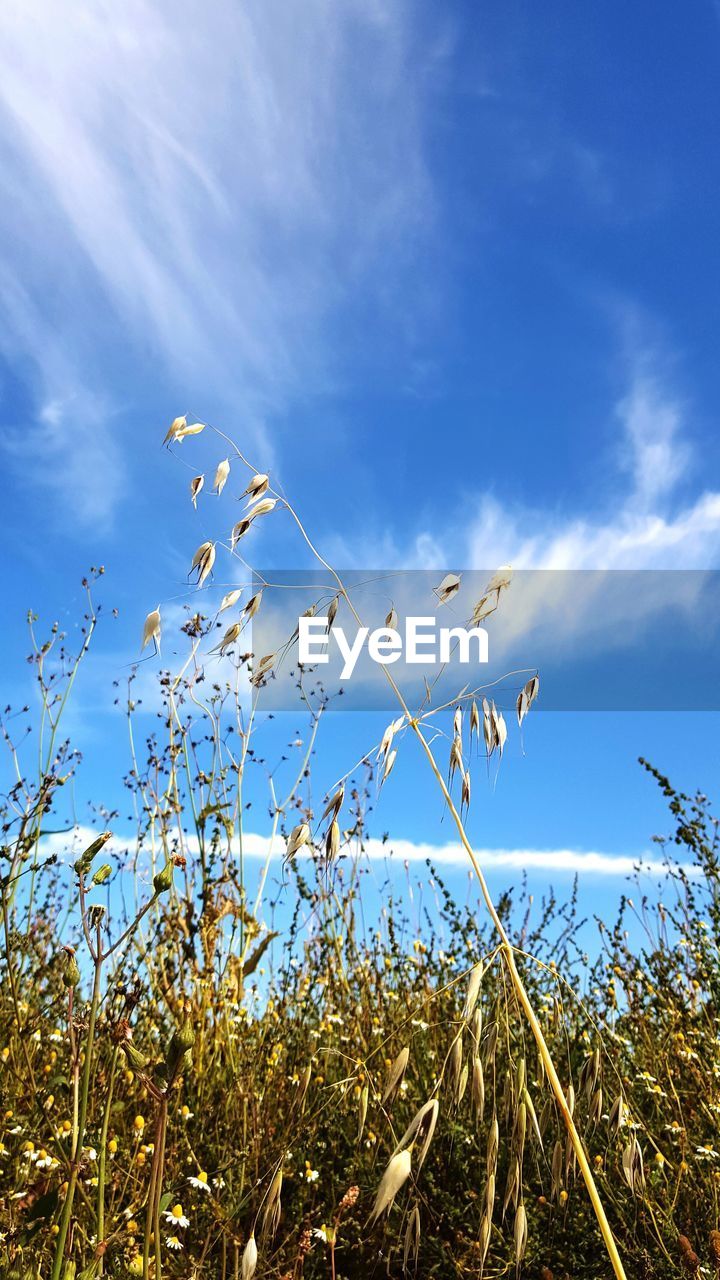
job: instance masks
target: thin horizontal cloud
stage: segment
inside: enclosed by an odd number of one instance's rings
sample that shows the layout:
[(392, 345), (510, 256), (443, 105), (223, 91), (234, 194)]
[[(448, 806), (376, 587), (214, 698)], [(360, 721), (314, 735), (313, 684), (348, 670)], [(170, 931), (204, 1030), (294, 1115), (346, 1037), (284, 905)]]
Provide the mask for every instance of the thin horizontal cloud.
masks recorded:
[[(528, 870), (610, 877), (628, 877), (640, 867), (647, 875), (666, 875), (668, 867), (654, 855), (622, 855), (566, 848), (544, 849), (510, 848), (476, 848), (475, 853), (481, 867), (487, 872)], [(437, 866), (470, 869), (468, 856), (461, 844), (456, 842), (437, 844), (411, 841), (406, 839), (386, 840), (371, 838), (365, 841), (360, 856), (370, 861), (398, 866), (431, 863)], [(65, 834), (52, 834), (44, 838), (42, 848), (43, 856), (57, 855), (61, 861), (72, 861), (98, 834), (93, 828), (78, 827)], [(277, 835), (273, 841), (266, 835), (248, 833), (243, 836), (243, 856), (256, 861), (280, 862), (285, 857), (285, 840)], [(136, 846), (134, 835), (124, 838), (117, 832), (106, 846), (103, 854), (125, 859), (132, 857)], [(198, 853), (197, 839), (191, 836), (186, 839), (184, 850), (191, 855)], [(232, 846), (239, 856), (239, 846), (236, 839)], [(297, 857), (308, 858), (308, 854), (301, 850)]]

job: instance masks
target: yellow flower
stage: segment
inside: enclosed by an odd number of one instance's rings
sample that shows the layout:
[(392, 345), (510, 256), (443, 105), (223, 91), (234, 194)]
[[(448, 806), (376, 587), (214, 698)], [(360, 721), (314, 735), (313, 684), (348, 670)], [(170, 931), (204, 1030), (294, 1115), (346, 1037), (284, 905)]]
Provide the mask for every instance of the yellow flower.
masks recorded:
[(129, 1271), (131, 1275), (137, 1276), (141, 1276), (143, 1272), (143, 1260), (141, 1254), (137, 1254), (129, 1261)]
[(130, 1219), (126, 1224), (126, 1228), (129, 1234), (134, 1235), (139, 1231), (138, 1224), (134, 1219)]
[(169, 1210), (164, 1213), (164, 1217), (171, 1225), (183, 1228), (189, 1226), (189, 1221), (185, 1216), (181, 1204), (177, 1203)]
[(565, 1204), (568, 1199), (568, 1192), (564, 1189), (560, 1191), (559, 1200), (561, 1204)]
[(142, 1115), (139, 1114), (134, 1117), (133, 1126), (136, 1131), (140, 1133), (144, 1130), (146, 1121)]
[(108, 1150), (111, 1154), (115, 1154), (118, 1149), (118, 1144), (117, 1139), (113, 1138), (108, 1141), (107, 1146)]

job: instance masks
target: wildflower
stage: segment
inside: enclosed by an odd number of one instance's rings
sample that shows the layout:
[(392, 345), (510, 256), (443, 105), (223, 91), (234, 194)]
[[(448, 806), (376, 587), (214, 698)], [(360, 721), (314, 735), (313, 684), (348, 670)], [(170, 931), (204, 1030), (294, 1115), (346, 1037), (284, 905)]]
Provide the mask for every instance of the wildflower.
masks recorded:
[(696, 1148), (696, 1154), (698, 1161), (710, 1162), (717, 1159), (720, 1159), (720, 1154), (712, 1147), (708, 1145), (701, 1145)]
[(180, 1110), (180, 1115), (182, 1120), (186, 1122), (193, 1118), (194, 1113), (192, 1113), (187, 1105), (183, 1105)]
[(309, 1161), (305, 1161), (305, 1180), (310, 1183), (318, 1181), (319, 1176), (319, 1171), (312, 1168)]
[(136, 1132), (140, 1133), (144, 1130), (146, 1121), (140, 1113), (134, 1117), (133, 1126)]
[(169, 1210), (164, 1213), (164, 1217), (171, 1225), (185, 1228), (189, 1226), (189, 1220), (184, 1216), (181, 1204), (177, 1203)]
[(334, 1232), (332, 1228), (323, 1224), (318, 1228), (312, 1228), (312, 1235), (326, 1243), (332, 1243), (334, 1239)]
[(178, 1251), (182, 1250), (183, 1246), (177, 1235), (173, 1235), (166, 1237), (166, 1244), (168, 1248)]
[(143, 1271), (143, 1260), (141, 1254), (136, 1254), (129, 1260), (128, 1268), (131, 1275), (136, 1276), (141, 1276)]
[(207, 1192), (209, 1191), (208, 1177), (207, 1173), (200, 1170), (197, 1176), (189, 1176), (188, 1181), (193, 1188)]

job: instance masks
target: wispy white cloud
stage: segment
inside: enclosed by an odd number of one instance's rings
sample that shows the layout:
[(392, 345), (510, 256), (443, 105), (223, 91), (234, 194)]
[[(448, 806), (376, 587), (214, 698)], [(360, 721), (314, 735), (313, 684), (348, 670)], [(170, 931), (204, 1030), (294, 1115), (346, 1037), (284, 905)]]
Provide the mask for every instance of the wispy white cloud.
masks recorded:
[[(620, 877), (631, 876), (640, 865), (648, 875), (662, 875), (667, 873), (666, 865), (653, 854), (622, 855), (568, 848), (541, 849), (511, 848), (478, 848), (474, 851), (484, 871), (521, 870), (587, 874)], [(384, 840), (371, 838), (366, 841), (361, 856), (373, 862), (387, 862), (391, 865), (425, 864), (428, 859), (436, 866), (470, 868), (467, 855), (460, 843), (435, 844), (404, 839)], [(47, 855), (54, 853), (63, 861), (72, 861), (95, 837), (97, 832), (88, 827), (79, 827), (67, 835), (51, 835), (45, 838), (42, 851)], [(285, 843), (279, 836), (271, 843), (268, 836), (256, 833), (246, 833), (243, 838), (244, 857), (259, 861), (280, 861), (285, 855)], [(134, 851), (134, 836), (115, 835), (105, 848), (105, 855), (123, 856)], [(197, 842), (190, 836), (185, 847), (190, 854), (197, 853)]]
[[(41, 401), (93, 397), (95, 363), (125, 345), (139, 358), (155, 355), (192, 396), (209, 387), (262, 438), (264, 421), (288, 396), (336, 376), (330, 319), (343, 299), (362, 288), (382, 260), (386, 283), (433, 212), (422, 146), (423, 109), (433, 48), (414, 49), (411, 7), (403, 0), (310, 0), (300, 8), (276, 0), (220, 1), (202, 14), (187, 0), (168, 8), (152, 0), (60, 8), (46, 0), (32, 6), (10, 0), (0, 15), (3, 55), (0, 82), (0, 154), (2, 161), (0, 228), (8, 256), (0, 280), (6, 312), (0, 340), (5, 350), (37, 364)], [(53, 435), (82, 458), (91, 435), (107, 446), (110, 434), (90, 413), (79, 435), (62, 414)], [(47, 423), (40, 418), (16, 433), (15, 452), (35, 457), (47, 443)]]

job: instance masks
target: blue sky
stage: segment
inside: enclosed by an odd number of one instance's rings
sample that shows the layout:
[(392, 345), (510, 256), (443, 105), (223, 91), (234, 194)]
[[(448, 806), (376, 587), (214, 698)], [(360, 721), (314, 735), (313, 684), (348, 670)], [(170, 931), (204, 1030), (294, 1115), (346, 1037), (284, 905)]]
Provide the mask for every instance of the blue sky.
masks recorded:
[[(184, 411), (225, 428), (292, 493), (327, 555), (346, 567), (408, 567), (714, 568), (720, 558), (720, 368), (717, 361), (720, 26), (716, 5), (632, 4), (406, 3), (402, 0), (309, 0), (302, 8), (269, 0), (219, 0), (202, 14), (188, 2), (58, 7), (42, 1), (33, 7), (9, 2), (0, 16), (5, 63), (0, 81), (1, 237), (0, 377), (6, 554), (3, 698), (23, 697), (26, 608), (70, 622), (78, 615), (80, 578), (91, 562), (106, 564), (103, 599), (121, 614), (102, 628), (95, 659), (79, 688), (73, 725), (87, 749), (82, 782), (88, 795), (113, 787), (127, 760), (107, 689), (133, 655), (147, 609), (183, 592), (187, 560), (207, 528), (187, 502), (186, 473), (159, 445), (171, 417)], [(717, 715), (538, 715), (520, 754), (511, 752), (494, 789), (487, 787), (475, 836), (484, 847), (640, 853), (663, 821), (661, 805), (633, 760), (642, 752), (685, 787), (717, 790)], [(384, 799), (383, 825), (410, 841), (427, 838), (417, 763), (407, 762)], [(254, 553), (266, 563), (292, 568), (297, 551), (285, 523), (267, 521)], [(329, 730), (327, 763), (358, 745), (363, 719), (347, 717)], [(205, 439), (182, 446), (201, 471), (220, 459)], [(617, 894), (618, 874), (603, 876), (604, 894)]]

